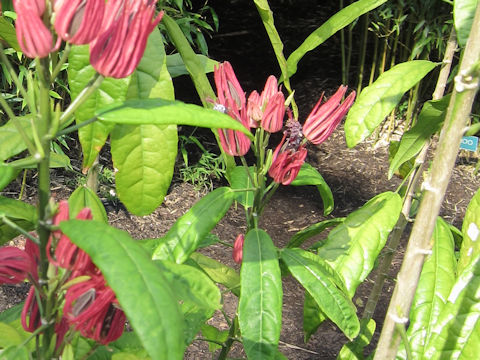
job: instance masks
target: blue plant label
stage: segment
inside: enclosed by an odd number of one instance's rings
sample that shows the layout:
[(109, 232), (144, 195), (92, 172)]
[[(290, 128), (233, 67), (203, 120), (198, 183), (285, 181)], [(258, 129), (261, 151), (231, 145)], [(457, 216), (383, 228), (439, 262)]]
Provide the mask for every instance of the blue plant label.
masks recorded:
[(460, 149), (466, 150), (474, 152), (477, 151), (479, 138), (475, 136), (464, 136), (462, 139), (460, 146)]

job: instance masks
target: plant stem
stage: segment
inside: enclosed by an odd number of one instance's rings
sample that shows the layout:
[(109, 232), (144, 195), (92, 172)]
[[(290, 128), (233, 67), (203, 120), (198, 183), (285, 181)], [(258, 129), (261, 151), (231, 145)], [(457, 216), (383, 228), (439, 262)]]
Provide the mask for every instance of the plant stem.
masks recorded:
[(364, 74), (365, 70), (366, 48), (367, 50), (368, 33), (369, 17), (368, 13), (362, 17), (363, 25), (362, 30), (362, 34), (360, 50), (360, 56), (358, 70), (358, 75), (357, 94), (360, 94), (363, 84)]
[(470, 80), (466, 75), (480, 58), (480, 2), (477, 7), (469, 38), (466, 45), (460, 67), (459, 75), (455, 80), (455, 89), (452, 95), (429, 176), (423, 184), (424, 194), (409, 241), (402, 266), (397, 278), (397, 283), (387, 313), (375, 355), (374, 360), (387, 360), (395, 358), (400, 339), (395, 330), (395, 325), (402, 316), (408, 316), (423, 265), (425, 253), (430, 250), (430, 243), (435, 224), (455, 162), (461, 140), (478, 87), (478, 74), (474, 74)]

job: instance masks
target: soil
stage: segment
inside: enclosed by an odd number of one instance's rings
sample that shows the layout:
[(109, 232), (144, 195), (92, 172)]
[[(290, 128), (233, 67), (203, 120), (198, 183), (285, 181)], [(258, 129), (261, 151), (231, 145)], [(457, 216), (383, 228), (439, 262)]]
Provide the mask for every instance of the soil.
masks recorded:
[[(336, 209), (328, 217), (324, 217), (321, 197), (315, 187), (281, 187), (272, 199), (260, 224), (270, 235), (278, 247), (282, 247), (296, 231), (328, 218), (345, 216), (362, 206), (367, 200), (384, 191), (396, 190), (401, 181), (400, 177), (387, 180), (388, 160), (388, 148), (381, 142), (368, 141), (352, 149), (348, 149), (345, 143), (343, 129), (341, 125), (328, 140), (319, 146), (309, 148), (308, 162), (319, 170), (333, 191)], [(219, 32), (209, 42), (210, 56), (218, 60), (230, 60), (245, 91), (261, 90), (268, 75), (279, 74), (274, 55), (252, 2), (238, 1), (225, 2), (216, 0), (208, 3), (216, 10), (221, 22)], [(304, 290), (291, 278), (286, 278), (283, 283), (284, 295), (283, 319), (280, 350), (289, 359), (334, 359), (347, 339), (331, 322), (325, 322), (308, 342), (304, 343), (302, 327)], [(166, 233), (172, 224), (206, 193), (176, 178), (163, 204), (149, 216), (139, 217), (129, 214), (121, 204), (106, 201), (110, 223), (114, 226), (126, 230), (135, 238), (156, 238)], [(331, 49), (338, 49), (338, 39), (332, 38), (323, 46), (307, 55), (299, 64), (299, 72), (291, 79), (302, 122), (323, 91), (330, 95), (340, 83), (340, 56)], [(305, 0), (292, 2), (283, 0), (273, 8), (279, 33), (285, 41), (285, 53), (289, 54), (312, 31), (337, 10)], [(453, 225), (460, 227), (468, 202), (480, 185), (480, 177), (473, 174), (474, 158), (459, 156), (442, 210), (442, 216)], [(213, 231), (225, 242), (233, 243), (236, 235), (246, 229), (242, 208), (233, 206)], [(380, 330), (394, 283), (393, 279), (400, 266), (407, 237), (406, 233), (392, 263), (391, 279), (387, 281), (374, 318)], [(23, 285), (13, 286), (2, 285), (0, 289), (0, 312), (25, 298), (27, 286)], [(71, 191), (71, 173), (59, 171), (54, 179), (54, 194), (57, 199), (66, 198)], [(231, 256), (231, 248), (217, 244), (202, 250), (203, 253), (238, 269)], [(211, 355), (205, 342), (195, 340), (185, 353), (185, 359), (210, 359)], [(178, 78), (175, 82), (178, 99), (197, 103), (189, 79)], [(358, 289), (354, 300), (360, 315), (376, 275), (374, 270), (369, 278)], [(35, 203), (35, 178), (28, 179), (23, 199)], [(225, 310), (231, 317), (235, 312), (236, 298), (227, 294), (224, 299)], [(19, 181), (8, 188), (2, 195), (17, 197), (20, 185)], [(219, 313), (210, 322), (221, 329), (228, 327)], [(236, 358), (246, 358), (240, 347), (234, 347), (230, 355)], [(102, 153), (101, 162), (109, 167), (108, 148)], [(79, 171), (79, 151), (72, 165)], [(206, 133), (197, 133), (203, 135), (210, 141)], [(191, 130), (184, 128), (185, 134)], [(75, 152), (75, 142), (71, 149)]]

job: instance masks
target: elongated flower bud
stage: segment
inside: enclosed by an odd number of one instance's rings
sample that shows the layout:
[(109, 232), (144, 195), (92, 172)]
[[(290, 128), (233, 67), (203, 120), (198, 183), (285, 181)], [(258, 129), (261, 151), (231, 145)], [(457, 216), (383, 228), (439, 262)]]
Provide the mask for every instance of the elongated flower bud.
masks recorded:
[(285, 185), (289, 185), (297, 176), (304, 162), (307, 155), (307, 151), (303, 144), (297, 148), (289, 144), (291, 144), (290, 140), (285, 141), (287, 135), (285, 134), (273, 154), (272, 164), (269, 169), (268, 173), (272, 178), (274, 182)]
[(21, 282), (26, 279), (33, 269), (32, 258), (25, 252), (18, 248), (11, 246), (0, 248), (0, 284), (16, 284)]
[(236, 239), (234, 243), (233, 251), (232, 256), (234, 261), (239, 265), (242, 261), (243, 255), (244, 235), (243, 234), (239, 234)]
[(356, 95), (354, 90), (341, 104), (341, 100), (347, 90), (347, 87), (342, 85), (330, 99), (323, 104), (321, 104), (323, 96), (319, 100), (307, 118), (303, 126), (303, 135), (312, 143), (317, 145), (323, 142), (328, 138), (338, 125), (346, 114), (353, 103)]
[(79, 45), (89, 43), (97, 37), (98, 31), (102, 24), (105, 8), (105, 0), (57, 0), (55, 3), (55, 13), (56, 13), (54, 26), (57, 33), (62, 39), (70, 43)]

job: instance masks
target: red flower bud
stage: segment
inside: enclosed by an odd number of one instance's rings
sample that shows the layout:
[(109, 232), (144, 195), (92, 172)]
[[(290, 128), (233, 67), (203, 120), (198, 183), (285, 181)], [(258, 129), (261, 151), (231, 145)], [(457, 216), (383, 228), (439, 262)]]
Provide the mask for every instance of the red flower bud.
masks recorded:
[(234, 243), (233, 251), (232, 256), (234, 261), (239, 264), (242, 262), (243, 254), (244, 236), (243, 234), (239, 234), (236, 239)]
[(0, 284), (16, 284), (21, 282), (27, 278), (28, 274), (31, 274), (35, 266), (34, 265), (30, 256), (24, 251), (12, 246), (8, 246), (6, 247), (0, 248)]
[(296, 148), (289, 145), (290, 143), (288, 139), (284, 144), (287, 135), (284, 135), (282, 140), (275, 150), (273, 154), (272, 164), (269, 169), (268, 173), (272, 177), (274, 182), (283, 184), (284, 185), (288, 185), (295, 179), (299, 172), (301, 167), (303, 164), (307, 155), (307, 151), (303, 144)]
[(35, 287), (31, 286), (23, 307), (21, 315), (21, 322), (23, 327), (25, 331), (32, 332), (36, 330), (41, 324), (41, 317), (35, 293)]

